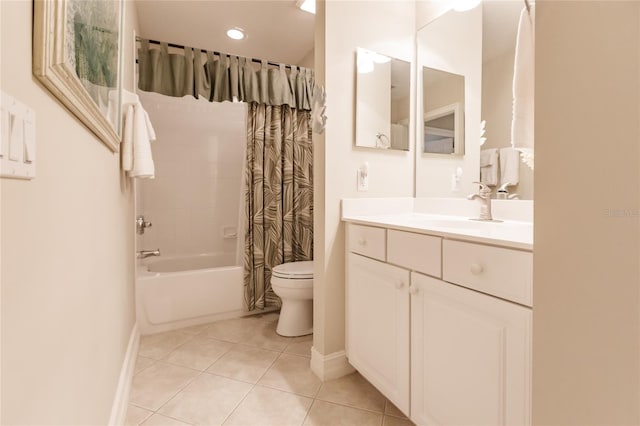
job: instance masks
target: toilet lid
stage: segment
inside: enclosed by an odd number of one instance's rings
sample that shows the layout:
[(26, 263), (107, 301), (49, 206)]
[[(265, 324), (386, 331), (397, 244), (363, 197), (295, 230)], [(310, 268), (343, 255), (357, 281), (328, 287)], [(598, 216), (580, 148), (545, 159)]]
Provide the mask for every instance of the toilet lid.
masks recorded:
[(297, 262), (290, 262), (275, 266), (272, 270), (272, 275), (280, 278), (299, 279), (306, 279), (313, 278), (313, 261), (301, 261)]

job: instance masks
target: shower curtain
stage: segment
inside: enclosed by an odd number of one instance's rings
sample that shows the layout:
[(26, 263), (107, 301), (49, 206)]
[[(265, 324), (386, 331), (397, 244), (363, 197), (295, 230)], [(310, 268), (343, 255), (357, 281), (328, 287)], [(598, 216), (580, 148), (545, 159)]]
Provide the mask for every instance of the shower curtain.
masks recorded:
[[(154, 48), (148, 40), (141, 39), (138, 51), (139, 89), (179, 97), (186, 96), (203, 97), (211, 102), (238, 101), (248, 102), (248, 117), (247, 152), (245, 170), (245, 230), (244, 277), (245, 299), (248, 311), (279, 305), (280, 301), (270, 288), (271, 268), (285, 262), (311, 260), (313, 251), (312, 127), (311, 114), (315, 82), (312, 70), (305, 68), (280, 64), (276, 67), (263, 60), (257, 65), (253, 59), (185, 47), (180, 51), (169, 52), (169, 45), (164, 41)], [(325, 108), (321, 104), (317, 115), (321, 115)]]
[(299, 110), (286, 106), (271, 106), (255, 103), (249, 104), (245, 201), (246, 217), (245, 250), (244, 254), (245, 268), (245, 301), (249, 310), (281, 305), (280, 301), (270, 287), (271, 268), (285, 262), (311, 260), (313, 251), (313, 186), (311, 117), (309, 111)]

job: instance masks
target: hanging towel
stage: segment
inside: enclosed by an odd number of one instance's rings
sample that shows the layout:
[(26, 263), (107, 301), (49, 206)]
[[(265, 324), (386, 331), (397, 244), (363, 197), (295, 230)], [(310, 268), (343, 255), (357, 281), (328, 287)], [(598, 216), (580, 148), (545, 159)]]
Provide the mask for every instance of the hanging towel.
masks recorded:
[(493, 186), (497, 185), (498, 181), (498, 149), (486, 149), (480, 151), (480, 181), (487, 185)]
[(501, 148), (499, 151), (499, 159), (501, 176), (500, 183), (501, 186), (507, 183), (511, 186), (519, 184), (519, 162), (520, 152), (513, 148)]
[(125, 118), (124, 135), (122, 147), (122, 164), (123, 170), (128, 171), (129, 177), (144, 178), (154, 178), (155, 169), (152, 157), (150, 142), (156, 139), (155, 131), (152, 126), (148, 114), (139, 102), (134, 105), (128, 105)]
[(534, 46), (535, 34), (535, 6), (531, 5), (528, 11), (526, 7), (521, 11), (516, 42), (513, 84), (513, 109), (511, 135), (511, 146), (521, 152), (523, 161), (532, 169), (534, 156), (534, 58), (535, 50)]

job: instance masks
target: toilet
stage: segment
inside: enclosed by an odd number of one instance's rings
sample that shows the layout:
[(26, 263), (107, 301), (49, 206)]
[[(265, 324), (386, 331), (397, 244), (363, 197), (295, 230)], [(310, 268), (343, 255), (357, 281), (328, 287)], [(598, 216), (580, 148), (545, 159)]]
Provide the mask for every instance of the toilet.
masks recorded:
[(272, 268), (271, 286), (273, 290), (282, 300), (281, 310), (276, 331), (280, 336), (292, 337), (312, 334), (313, 328), (313, 261), (288, 262)]

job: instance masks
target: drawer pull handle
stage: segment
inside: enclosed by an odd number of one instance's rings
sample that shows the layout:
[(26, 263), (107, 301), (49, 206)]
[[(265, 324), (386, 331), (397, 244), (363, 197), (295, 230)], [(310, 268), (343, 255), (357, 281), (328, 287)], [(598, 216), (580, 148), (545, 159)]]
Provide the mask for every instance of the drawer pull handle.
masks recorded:
[(418, 288), (415, 286), (410, 286), (409, 289), (409, 293), (413, 295), (416, 295), (418, 292)]
[(403, 281), (399, 281), (395, 283), (395, 287), (398, 289), (400, 289), (404, 286), (404, 282)]
[(470, 269), (471, 273), (475, 275), (478, 275), (482, 273), (484, 268), (483, 267), (482, 265), (476, 263), (472, 263), (474, 264), (471, 264)]
[(363, 237), (361, 238), (359, 238), (358, 243), (361, 246), (366, 246), (367, 244), (367, 240)]

